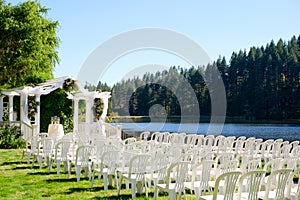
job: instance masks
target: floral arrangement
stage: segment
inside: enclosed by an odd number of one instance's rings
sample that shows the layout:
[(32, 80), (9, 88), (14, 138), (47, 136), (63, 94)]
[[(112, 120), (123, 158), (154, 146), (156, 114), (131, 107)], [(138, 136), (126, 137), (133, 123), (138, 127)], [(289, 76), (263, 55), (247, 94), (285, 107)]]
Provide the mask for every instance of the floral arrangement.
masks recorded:
[(29, 119), (34, 118), (37, 111), (37, 107), (39, 106), (39, 101), (38, 103), (35, 99), (35, 96), (28, 96), (28, 117)]
[(94, 115), (97, 120), (99, 120), (101, 117), (102, 112), (103, 114), (104, 103), (103, 105), (103, 100), (100, 98), (95, 98), (94, 101), (94, 105), (93, 107), (94, 111)]
[(62, 89), (67, 92), (69, 92), (73, 91), (77, 89), (76, 84), (75, 86), (76, 81), (70, 78), (69, 78), (65, 80), (63, 84)]

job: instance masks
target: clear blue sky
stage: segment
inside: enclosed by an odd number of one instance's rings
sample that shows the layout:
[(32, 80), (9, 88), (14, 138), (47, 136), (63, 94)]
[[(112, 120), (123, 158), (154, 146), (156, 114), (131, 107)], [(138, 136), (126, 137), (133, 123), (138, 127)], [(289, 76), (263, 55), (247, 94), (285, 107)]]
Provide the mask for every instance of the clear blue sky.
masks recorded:
[[(225, 56), (228, 62), (233, 51), (247, 50), (252, 46), (260, 46), (265, 45), (273, 39), (276, 43), (280, 37), (287, 42), (293, 35), (299, 36), (300, 32), (300, 0), (254, 0), (250, 1), (232, 0), (211, 0), (207, 1), (195, 0), (184, 1), (174, 0), (126, 0), (80, 0), (39, 0), (42, 5), (51, 9), (48, 14), (48, 18), (59, 21), (60, 25), (58, 35), (61, 41), (59, 51), (60, 63), (56, 68), (54, 73), (55, 77), (66, 76), (72, 76), (76, 78), (80, 68), (90, 53), (102, 43), (114, 36), (124, 32), (140, 28), (151, 27), (169, 29), (184, 34), (199, 44), (205, 50), (212, 60), (216, 60), (220, 55)], [(121, 59), (111, 66), (110, 71), (104, 79), (110, 84), (114, 83), (122, 77), (121, 73), (130, 70), (130, 66), (150, 62), (169, 66), (178, 65), (186, 65), (181, 59), (159, 53), (140, 52), (135, 55), (128, 55)], [(14, 5), (22, 0), (6, 0)]]

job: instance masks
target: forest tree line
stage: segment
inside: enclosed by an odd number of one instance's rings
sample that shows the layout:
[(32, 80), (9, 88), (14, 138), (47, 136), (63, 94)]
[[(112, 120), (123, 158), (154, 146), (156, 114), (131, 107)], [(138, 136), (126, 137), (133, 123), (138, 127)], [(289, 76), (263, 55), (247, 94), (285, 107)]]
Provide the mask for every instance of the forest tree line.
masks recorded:
[[(177, 116), (181, 115), (183, 110), (193, 114), (193, 108), (191, 100), (196, 97), (201, 115), (206, 116), (210, 116), (211, 109), (210, 92), (215, 92), (208, 90), (210, 71), (214, 68), (219, 70), (226, 91), (227, 105), (227, 117), (240, 117), (251, 120), (269, 120), (300, 119), (300, 37), (293, 36), (287, 43), (280, 38), (276, 44), (273, 40), (264, 46), (258, 47), (251, 47), (249, 51), (243, 50), (233, 53), (228, 63), (223, 56), (205, 67), (201, 66), (186, 68), (179, 66), (171, 66), (168, 71), (156, 72), (155, 74), (147, 73), (142, 77), (136, 77), (128, 80), (124, 80), (116, 84), (111, 89), (107, 84), (99, 82), (97, 88), (108, 91), (112, 91), (112, 98), (110, 110), (112, 115), (148, 116), (150, 108), (156, 104), (160, 104), (164, 109), (168, 116)], [(183, 80), (191, 85), (192, 91), (188, 89), (182, 84)], [(180, 101), (178, 95), (185, 95)], [(156, 110), (158, 116), (162, 111)]]

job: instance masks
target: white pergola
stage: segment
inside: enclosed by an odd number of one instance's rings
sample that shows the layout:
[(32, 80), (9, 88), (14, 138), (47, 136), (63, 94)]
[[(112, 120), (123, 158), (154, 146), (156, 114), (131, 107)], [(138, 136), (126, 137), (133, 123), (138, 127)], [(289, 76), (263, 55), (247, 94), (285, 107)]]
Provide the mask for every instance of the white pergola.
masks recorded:
[[(70, 77), (62, 77), (48, 80), (35, 86), (25, 86), (8, 90), (2, 91), (2, 94), (0, 94), (0, 121), (2, 121), (3, 113), (4, 113), (3, 98), (7, 95), (9, 100), (8, 107), (8, 122), (13, 122), (14, 118), (13, 101), (13, 96), (20, 96), (20, 121), (30, 124), (30, 120), (28, 117), (28, 96), (35, 96), (36, 102), (40, 102), (41, 95), (46, 95), (57, 89), (62, 88), (64, 82), (68, 79), (74, 79)], [(93, 91), (91, 92), (85, 89), (79, 84), (75, 81), (76, 89), (75, 91), (67, 92), (67, 98), (72, 99), (73, 103), (73, 125), (75, 134), (78, 130), (78, 103), (81, 99), (86, 101), (86, 123), (88, 124), (92, 123), (94, 118), (92, 110), (93, 104), (95, 98), (101, 98), (103, 102), (104, 106), (102, 115), (100, 120), (104, 120), (107, 114), (108, 104), (108, 99), (111, 97), (110, 92), (103, 92)], [(40, 105), (37, 106), (37, 111), (35, 115), (35, 120), (33, 124), (35, 128), (36, 133), (40, 133)]]

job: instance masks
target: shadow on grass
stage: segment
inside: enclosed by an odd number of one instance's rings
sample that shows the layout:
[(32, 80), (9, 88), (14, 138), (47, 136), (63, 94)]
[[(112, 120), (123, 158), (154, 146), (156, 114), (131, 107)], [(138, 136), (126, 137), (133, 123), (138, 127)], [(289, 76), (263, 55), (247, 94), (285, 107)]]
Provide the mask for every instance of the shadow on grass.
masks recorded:
[(29, 166), (17, 166), (12, 169), (13, 170), (18, 170), (31, 169), (39, 169), (39, 167), (37, 166), (32, 167), (31, 165)]
[(20, 164), (27, 164), (27, 162), (23, 161), (25, 162), (19, 161), (15, 161), (17, 162), (5, 162), (1, 163), (0, 167), (1, 166), (9, 165)]
[(47, 183), (60, 182), (77, 182), (77, 179), (76, 178), (72, 178), (68, 179), (69, 178), (62, 179), (64, 178), (60, 178), (58, 179), (47, 179), (46, 181)]
[(40, 172), (29, 172), (28, 175), (45, 175), (58, 174), (56, 172), (52, 172), (48, 173), (49, 172), (44, 172), (38, 171)]
[[(101, 199), (109, 199), (113, 200), (118, 199), (120, 200), (123, 199), (121, 200), (126, 199), (132, 199), (132, 195), (130, 194), (123, 194), (117, 195), (118, 194), (104, 197), (94, 197), (90, 199), (94, 199), (96, 200)], [(145, 193), (139, 194), (137, 192), (136, 197), (143, 197), (145, 199), (153, 199), (154, 194), (153, 192), (149, 192), (148, 195), (148, 196), (147, 198)]]

